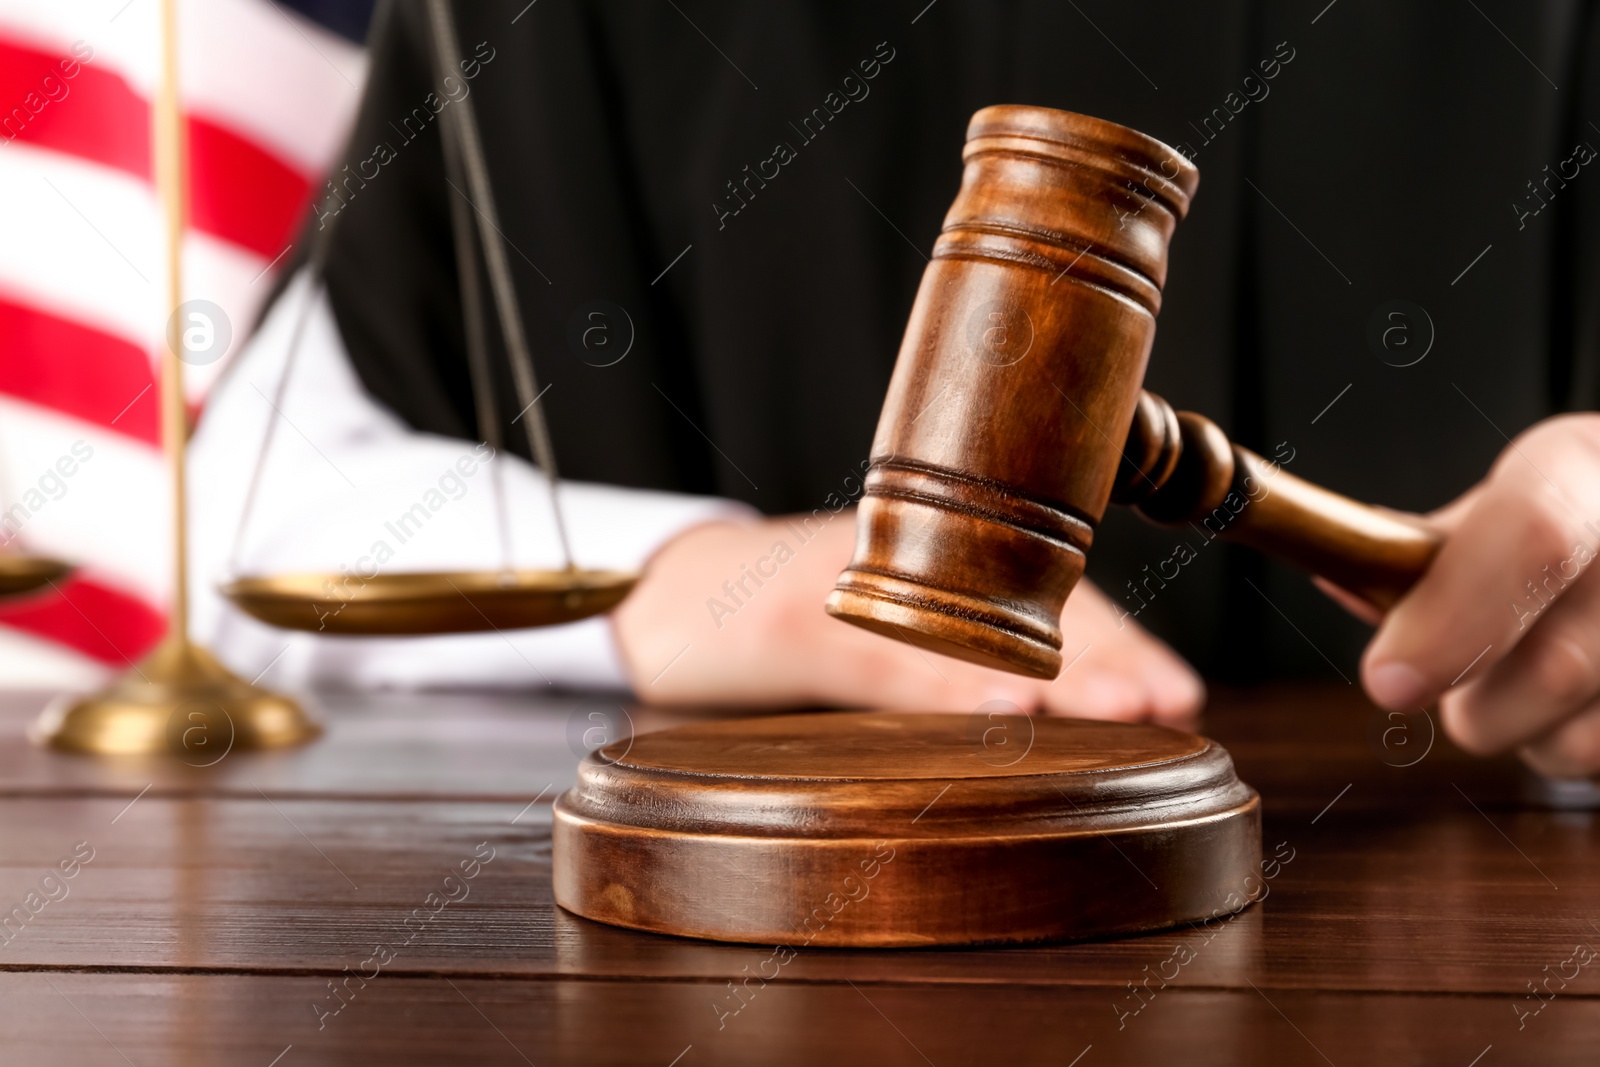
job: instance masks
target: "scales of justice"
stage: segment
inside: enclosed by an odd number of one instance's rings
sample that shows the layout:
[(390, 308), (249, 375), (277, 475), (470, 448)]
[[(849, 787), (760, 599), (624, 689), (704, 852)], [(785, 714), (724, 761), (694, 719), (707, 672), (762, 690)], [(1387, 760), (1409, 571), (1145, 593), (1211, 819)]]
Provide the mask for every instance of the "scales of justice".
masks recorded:
[[(1130, 504), (1155, 523), (1197, 522), (1317, 573), (1381, 609), (1393, 604), (1428, 567), (1439, 539), (1419, 518), (1360, 504), (1296, 478), (1229, 440), (1215, 424), (1142, 390), (1173, 234), (1198, 187), (1198, 169), (1168, 145), (1114, 123), (1041, 107), (999, 106), (977, 112), (968, 129), (962, 182), (922, 279), (874, 440), (853, 559), (824, 606), (836, 618), (935, 652), (1045, 679), (1062, 669), (1060, 617), (1108, 503)], [(832, 712), (709, 721), (620, 740), (588, 754), (553, 813), (553, 884), (558, 905), (592, 920), (653, 932), (736, 942), (879, 947), (1017, 942), (1123, 934), (1227, 915), (1249, 905), (1261, 872), (1260, 801), (1215, 742), (1157, 726), (1018, 716), (989, 717), (912, 713)], [(556, 468), (470, 98), (446, 113), (441, 135), (449, 180), (470, 190), (479, 212), (449, 198), (480, 437), (499, 450), (480, 279), (486, 272), (534, 457), (546, 476), (568, 567), (551, 571), (516, 571), (500, 501), (500, 571), (379, 575), (349, 595), (328, 592), (337, 575), (237, 576), (222, 589), (241, 609), (274, 626), (352, 634), (426, 634), (556, 624), (608, 611), (629, 593), (637, 576), (577, 569), (561, 521)], [(235, 678), (186, 636), (182, 363), (170, 338), (163, 362), (164, 443), (171, 463), (176, 535), (172, 633), (147, 661), (105, 692), (48, 709), (35, 734), (55, 747), (96, 753), (164, 751), (175, 714), (225, 712), (239, 748), (294, 744), (318, 732), (295, 703)], [(165, 74), (155, 120), (159, 183), (166, 208), (170, 292), (181, 293), (182, 151), (175, 68), (173, 0), (164, 2)], [(460, 56), (448, 0), (428, 0), (437, 76), (453, 70)], [(258, 456), (240, 529), (247, 523), (275, 423)], [(327, 230), (308, 249), (314, 283), (327, 256)], [(298, 329), (277, 392), (293, 371)]]
[[(474, 235), (472, 212), (455, 197), (450, 200), (480, 434), (497, 454), (502, 444), (491, 385), (478, 257), (480, 246), (507, 347), (532, 451), (545, 475), (567, 566), (556, 570), (519, 570), (512, 566), (511, 541), (498, 466), (494, 487), (503, 566), (492, 571), (380, 574), (353, 588), (338, 574), (244, 575), (226, 582), (221, 591), (240, 608), (265, 623), (283, 628), (346, 634), (441, 634), (552, 625), (603, 613), (619, 603), (638, 579), (634, 574), (579, 569), (573, 562), (558, 498), (558, 472), (522, 325), (470, 101), (464, 100), (443, 115), (447, 175), (459, 188), (469, 188), (479, 209)], [(175, 0), (164, 0), (162, 12), (162, 77), (152, 115), (157, 184), (165, 218), (167, 280), (173, 311), (161, 360), (162, 440), (169, 466), (173, 511), (173, 586), (168, 635), (147, 658), (108, 688), (88, 697), (63, 699), (47, 709), (32, 731), (36, 739), (58, 749), (91, 753), (175, 753), (183, 730), (197, 724), (222, 731), (236, 749), (288, 746), (314, 738), (321, 730), (293, 700), (239, 679), (189, 637), (185, 449), (189, 430), (182, 385), (181, 296), (186, 193), (183, 120), (178, 97)], [(0, 556), (0, 595), (26, 593), (49, 585), (70, 569), (57, 561), (17, 554)], [(431, 3), (438, 76), (458, 69), (460, 56), (447, 3)], [(277, 420), (271, 420), (253, 470), (238, 533), (243, 538), (270, 449)], [(306, 319), (302, 312), (273, 400), (279, 409), (293, 370)], [(332, 225), (316, 232), (307, 270), (318, 286)]]

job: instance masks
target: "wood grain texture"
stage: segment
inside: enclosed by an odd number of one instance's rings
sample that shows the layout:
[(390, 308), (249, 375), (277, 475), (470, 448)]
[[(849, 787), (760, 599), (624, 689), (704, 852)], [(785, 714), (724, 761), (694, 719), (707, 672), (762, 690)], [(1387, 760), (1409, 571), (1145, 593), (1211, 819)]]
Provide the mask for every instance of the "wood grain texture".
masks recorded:
[(1060, 670), (1060, 609), (1078, 578), (1111, 489), (1154, 335), (1169, 241), (1198, 184), (1198, 170), (1174, 149), (1125, 127), (1081, 115), (1041, 108), (1005, 106), (982, 109), (969, 124), (962, 181), (919, 288), (871, 449), (872, 464), (858, 513), (858, 551), (828, 600), (828, 611), (843, 620), (946, 654), (1044, 678)]
[(25, 736), (50, 694), (0, 691), (0, 795), (133, 796), (148, 787), (150, 797), (229, 796), (259, 799), (256, 786), (278, 797), (422, 798), (429, 797), (517, 801), (519, 806), (545, 791), (545, 802), (573, 784), (577, 761), (588, 750), (583, 738), (642, 732), (705, 717), (703, 713), (640, 706), (625, 698), (591, 694), (505, 695), (478, 693), (391, 693), (378, 697), (330, 691), (296, 696), (327, 729), (317, 743), (289, 752), (230, 752), (218, 761), (215, 746), (192, 745), (189, 750), (149, 757), (86, 757), (42, 750)]
[(718, 1017), (714, 1007), (733, 998), (724, 985), (707, 982), (492, 982), (479, 979), (379, 979), (365, 986), (320, 1031), (311, 1006), (323, 983), (314, 977), (204, 976), (113, 977), (90, 974), (0, 975), (0, 993), (10, 1008), (0, 1020), (0, 1040), (20, 1065), (266, 1065), (281, 1053), (281, 1064), (483, 1064), (493, 1067), (599, 1064), (693, 1067), (700, 1065), (845, 1065), (1070, 1064), (1180, 1064), (1214, 1067), (1350, 1064), (1440, 1062), (1464, 1067), (1491, 1045), (1483, 1064), (1590, 1064), (1600, 1033), (1600, 1000), (1559, 1000), (1521, 1031), (1498, 1000), (1464, 997), (1410, 997), (1396, 993), (1316, 993), (1218, 990), (1161, 993), (1120, 1029), (1111, 1004), (1126, 990), (998, 985), (807, 984), (782, 977), (755, 993), (738, 1016)]
[(1362, 504), (1290, 474), (1279, 464), (1231, 442), (1213, 422), (1192, 412), (1174, 412), (1165, 400), (1147, 392), (1141, 394), (1113, 495), (1115, 502), (1134, 504), (1145, 517), (1162, 524), (1189, 525), (1207, 537), (1221, 537), (1265, 552), (1330, 580), (1381, 610), (1392, 606), (1425, 572), (1442, 543), (1442, 535), (1418, 516)]
[[(1325, 1063), (1433, 1063), (1498, 1063), (1586, 1063), (1600, 1034), (1600, 980), (1588, 965), (1520, 1028), (1517, 1012), (1536, 1008), (1527, 987), (1561, 971), (1577, 942), (1600, 947), (1591, 904), (1600, 894), (1600, 827), (1591, 814), (1512, 807), (1521, 780), (1511, 760), (1474, 761), (1439, 738), (1422, 750), (1382, 739), (1396, 725), (1347, 686), (1215, 693), (1204, 724), (1263, 795), (1266, 855), (1290, 847), (1265, 900), (1222, 925), (1120, 939), (1033, 947), (898, 952), (803, 948), (761, 987), (772, 949), (654, 936), (589, 922), (558, 909), (552, 898), (548, 798), (528, 808), (553, 766), (574, 761), (563, 736), (571, 705), (563, 700), (459, 695), (324, 699), (330, 739), (293, 753), (261, 797), (246, 774), (195, 782), (184, 796), (134, 798), (149, 781), (97, 761), (80, 761), (72, 795), (28, 762), (59, 757), (0, 746), (0, 911), (22, 902), (80, 839), (92, 842), (96, 856), (0, 950), (0, 1060), (31, 1065), (124, 1064), (85, 1017), (136, 1064), (266, 1064), (293, 1043), (278, 1067), (301, 1063), (668, 1063), (692, 1043), (678, 1067), (702, 1063), (1067, 1063), (1092, 1044), (1081, 1063)], [(497, 849), (459, 900), (412, 933), (403, 924), (481, 842)], [(330, 1008), (328, 983), (349, 980), (357, 995), (320, 1031), (313, 1002)], [(382, 943), (396, 955), (365, 988), (349, 977)], [(534, 767), (520, 780), (494, 753), (504, 735)], [(484, 800), (486, 767), (508, 793)], [(11, 704), (24, 722), (43, 700)], [(1423, 725), (1412, 721), (1408, 744), (1423, 745)], [(438, 729), (419, 728), (431, 702)]]
[(1158, 726), (993, 714), (976, 716), (868, 712), (804, 714), (685, 726), (613, 743), (583, 760), (577, 785), (555, 803), (554, 878), (557, 902), (581, 916), (636, 929), (725, 941), (880, 947), (1025, 942), (1135, 932), (1233, 914), (1262, 889), (1259, 801), (1239, 779), (1221, 745)]
[(913, 645), (1016, 673), (1051, 679), (1062, 670), (1060, 612), (1083, 572), (1097, 526), (1111, 500), (1133, 504), (1156, 522), (1189, 523), (1308, 568), (1385, 609), (1427, 569), (1441, 538), (1419, 518), (1371, 508), (1304, 482), (1230, 441), (1212, 422), (1141, 391), (1165, 281), (1169, 242), (1198, 188), (1198, 169), (1176, 149), (1125, 127), (1083, 115), (1037, 107), (1001, 106), (979, 110), (969, 124), (962, 180), (921, 281), (880, 416), (858, 515), (856, 552), (826, 602), (833, 616)]
[(1521, 1031), (1499, 998), (1249, 990), (1170, 990), (1157, 993), (1138, 1016), (1119, 1018), (1112, 1009), (1127, 989), (1039, 987), (1025, 984), (923, 985), (866, 982), (814, 984), (778, 978), (750, 995), (737, 1015), (719, 1014), (738, 1001), (722, 982), (510, 982), (475, 979), (377, 979), (359, 987), (319, 1031), (313, 1007), (327, 980), (311, 976), (121, 976), (37, 973), (0, 976), (0, 1037), (10, 1062), (42, 1067), (192, 1067), (294, 1065), (399, 1065), (482, 1064), (486, 1067), (593, 1065), (776, 1067), (823, 1064), (917, 1067), (983, 1064), (1110, 1065), (1184, 1064), (1199, 1067), (1442, 1063), (1465, 1067), (1492, 1045), (1481, 1064), (1589, 1065), (1600, 1036), (1600, 1001), (1580, 996), (1556, 1001)]
[[(430, 815), (421, 805), (279, 801), (154, 801), (145, 799), (113, 827), (119, 805), (101, 801), (5, 801), (0, 905), (16, 906), (79, 840), (89, 840), (96, 855), (69, 884), (69, 896), (48, 904), (0, 949), (0, 968), (97, 967), (337, 973), (366, 959), (378, 943), (399, 948), (387, 974), (741, 979), (772, 954), (770, 948), (705, 943), (619, 929), (572, 916), (555, 906), (551, 888), (549, 815), (536, 809), (511, 826), (516, 809), (467, 805)], [(1263, 902), (1223, 924), (1119, 940), (1009, 949), (896, 952), (805, 948), (783, 967), (784, 976), (822, 981), (885, 980), (1124, 985), (1186, 947), (1195, 955), (1172, 985), (1515, 994), (1567, 956), (1574, 941), (1600, 938), (1587, 924), (1600, 876), (1594, 869), (1597, 830), (1548, 813), (1477, 813), (1458, 797), (1457, 808), (1408, 818), (1391, 812), (1333, 810), (1312, 826), (1309, 815), (1265, 822), (1266, 852), (1289, 854)], [(403, 923), (484, 840), (497, 850), (461, 902), (449, 904), (412, 937)]]
[[(531, 794), (500, 801), (308, 799), (244, 787), (249, 796), (163, 800), (149, 793), (118, 817), (138, 788), (120, 797), (18, 798), (0, 802), (0, 903), (15, 903), (80, 839), (99, 850), (63, 902), (49, 906), (0, 952), (5, 966), (80, 966), (339, 971), (418, 906), (447, 867), (485, 840), (500, 851), (460, 906), (453, 904), (394, 963), (396, 973), (567, 975), (733, 978), (765, 957), (748, 947), (705, 944), (611, 928), (566, 914), (554, 906), (550, 878), (549, 797), (524, 811)], [(1266, 852), (1286, 841), (1296, 856), (1272, 881), (1268, 898), (1226, 925), (1186, 936), (1211, 937), (1177, 984), (1283, 988), (1515, 993), (1582, 930), (1600, 882), (1593, 860), (1600, 833), (1591, 816), (1505, 807), (1516, 777), (1506, 762), (1472, 760), (1440, 741), (1413, 767), (1386, 766), (1369, 741), (1371, 723), (1386, 721), (1350, 689), (1261, 692), (1216, 700), (1205, 725), (1264, 794)], [(1007, 981), (1122, 984), (1172, 954), (1180, 935), (1020, 949), (802, 952), (783, 970), (812, 980)], [(508, 712), (563, 722), (563, 704), (481, 698), (463, 732), (484, 734)], [(430, 789), (477, 789), (472, 760), (437, 767)], [(367, 712), (380, 720), (385, 697), (370, 697)]]

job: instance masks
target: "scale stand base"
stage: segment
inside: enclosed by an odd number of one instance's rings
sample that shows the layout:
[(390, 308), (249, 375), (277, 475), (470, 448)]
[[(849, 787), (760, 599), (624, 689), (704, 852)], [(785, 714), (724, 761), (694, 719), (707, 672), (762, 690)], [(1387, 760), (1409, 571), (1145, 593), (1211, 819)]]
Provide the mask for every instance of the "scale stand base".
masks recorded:
[(66, 751), (97, 754), (142, 754), (170, 752), (192, 766), (210, 766), (232, 750), (290, 746), (312, 739), (322, 731), (293, 700), (250, 684), (231, 673), (205, 649), (182, 638), (168, 638), (134, 669), (101, 692), (86, 696), (63, 696), (46, 708), (29, 733), (38, 744)]

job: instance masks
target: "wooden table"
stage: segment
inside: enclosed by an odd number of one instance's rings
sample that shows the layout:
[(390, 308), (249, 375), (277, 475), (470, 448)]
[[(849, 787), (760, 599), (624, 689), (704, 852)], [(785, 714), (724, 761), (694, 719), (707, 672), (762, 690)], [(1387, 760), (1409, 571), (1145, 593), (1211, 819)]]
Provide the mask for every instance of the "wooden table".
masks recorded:
[(597, 926), (556, 909), (550, 895), (550, 800), (569, 784), (585, 730), (626, 710), (639, 731), (692, 717), (585, 698), (323, 694), (313, 702), (329, 726), (326, 738), (300, 751), (228, 755), (206, 769), (171, 761), (93, 760), (39, 751), (23, 737), (43, 695), (0, 696), (0, 910), (18, 906), (0, 944), (0, 1063), (21, 1065), (596, 1064), (1059, 1064), (1422, 1064), (1595, 1064), (1600, 1034), (1600, 908), (1600, 831), (1592, 814), (1518, 805), (1519, 775), (1511, 762), (1468, 760), (1440, 737), (1427, 747), (1427, 723), (1389, 723), (1344, 686), (1215, 695), (1206, 724), (1265, 798), (1267, 851), (1283, 857), (1266, 900), (1229, 922), (1115, 941), (1000, 950), (800, 951), (773, 977), (772, 948), (697, 943)]

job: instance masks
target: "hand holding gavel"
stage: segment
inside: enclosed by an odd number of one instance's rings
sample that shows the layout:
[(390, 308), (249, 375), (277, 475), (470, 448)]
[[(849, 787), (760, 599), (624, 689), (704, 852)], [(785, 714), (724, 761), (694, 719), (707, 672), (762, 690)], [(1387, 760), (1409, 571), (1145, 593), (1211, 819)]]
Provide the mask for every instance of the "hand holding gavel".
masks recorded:
[(1136, 507), (1147, 519), (1164, 524), (1194, 523), (1202, 526), (1207, 536), (1219, 536), (1276, 555), (1342, 588), (1380, 611), (1389, 608), (1423, 575), (1439, 547), (1439, 534), (1416, 516), (1361, 504), (1288, 473), (1250, 450), (1232, 443), (1213, 422), (1192, 412), (1175, 412), (1164, 399), (1141, 391), (1110, 501)]
[(1168, 242), (1199, 181), (1195, 167), (1169, 147), (1112, 123), (1040, 108), (994, 107), (978, 112), (969, 128), (964, 179), (924, 276), (880, 421), (858, 527), (857, 554), (827, 602), (830, 614), (919, 646), (1018, 673), (1051, 679), (1061, 669), (1059, 619), (1107, 502), (1131, 504), (1157, 523), (1199, 523), (1212, 533), (1268, 551), (1306, 568), (1378, 609), (1388, 608), (1424, 573), (1438, 548), (1439, 536), (1419, 518), (1363, 505), (1299, 479), (1229, 440), (1212, 422), (1140, 390), (1165, 277)]
[(1367, 506), (1309, 484), (1228, 440), (1215, 425), (1140, 390), (1165, 277), (1167, 245), (1198, 184), (1194, 166), (1162, 143), (1111, 123), (1044, 108), (1000, 107), (981, 110), (971, 122), (962, 183), (919, 290), (875, 438), (854, 558), (826, 603), (830, 614), (898, 640), (1018, 674), (1053, 679), (1061, 668), (1059, 619), (1108, 502), (1130, 503), (1155, 522), (1188, 522), (1295, 562), (1344, 591), (1346, 607), (1362, 602), (1383, 621), (1364, 658), (1362, 678), (1373, 700), (1394, 711), (1437, 701), (1444, 728), (1463, 748), (1486, 753), (1514, 747), (1543, 774), (1578, 776), (1600, 774), (1600, 575), (1584, 573), (1600, 553), (1600, 415), (1574, 414), (1544, 420), (1513, 441), (1481, 484), (1427, 519)]

